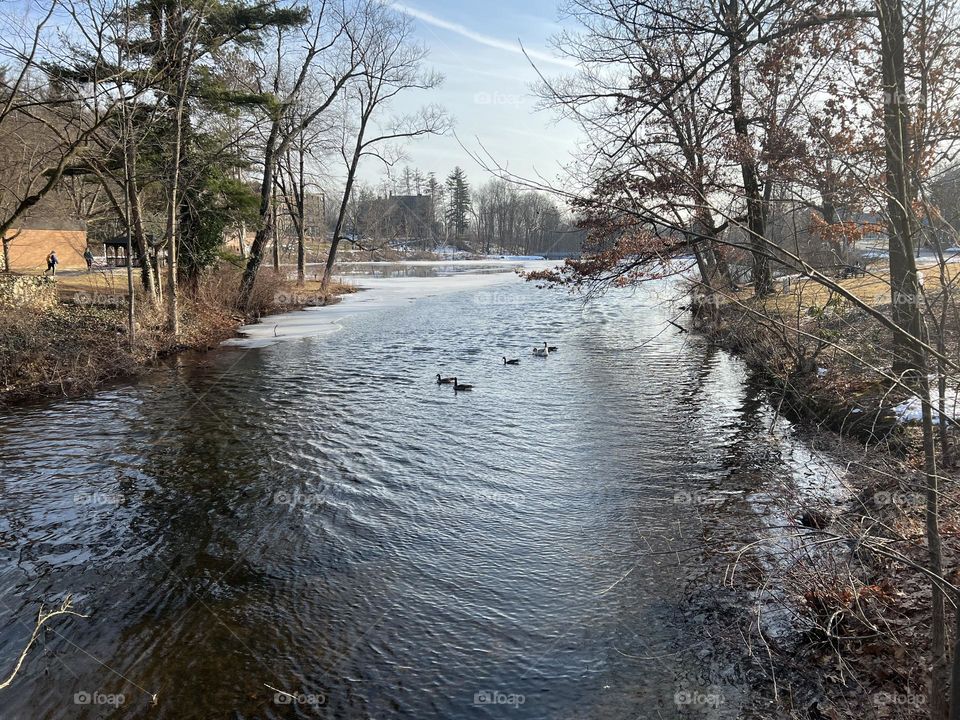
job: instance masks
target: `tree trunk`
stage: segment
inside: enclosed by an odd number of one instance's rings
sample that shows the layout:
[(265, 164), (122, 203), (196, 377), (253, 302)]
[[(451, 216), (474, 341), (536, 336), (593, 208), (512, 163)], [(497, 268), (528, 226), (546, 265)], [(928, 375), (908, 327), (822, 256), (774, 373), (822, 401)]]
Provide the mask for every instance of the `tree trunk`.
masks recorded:
[(179, 189), (183, 115), (186, 87), (185, 78), (181, 77), (181, 92), (178, 102), (172, 153), (172, 164), (169, 181), (166, 227), (168, 261), (167, 274), (167, 302), (168, 328), (175, 339), (179, 334), (179, 317), (177, 288), (178, 260), (177, 256), (178, 246)]
[(701, 277), (701, 283), (711, 296), (714, 290), (713, 285), (713, 281), (714, 271), (704, 251), (705, 249), (700, 241), (692, 244), (694, 255)]
[[(131, 353), (134, 352), (136, 340), (135, 335), (136, 296), (134, 286), (132, 253), (133, 251), (133, 239), (131, 227), (128, 220), (126, 229), (127, 253), (128, 257), (127, 266), (128, 314), (127, 318), (128, 324), (128, 342)], [(128, 205), (127, 217), (129, 218), (130, 214)]]
[[(752, 278), (755, 296), (767, 295), (773, 289), (765, 233), (765, 213), (756, 160), (752, 156), (752, 143), (749, 136), (749, 123), (744, 112), (740, 59), (742, 40), (734, 35), (730, 42), (730, 101), (735, 135), (741, 144), (741, 158), (740, 165), (747, 211), (747, 228), (752, 255)], [(740, 23), (740, 13), (738, 0), (731, 0), (726, 27), (735, 33)]]
[[(913, 254), (913, 215), (910, 201), (912, 196), (906, 160), (909, 152), (909, 125), (910, 119), (905, 87), (902, 7), (900, 0), (878, 0), (883, 89), (887, 206), (889, 218), (889, 256), (892, 308), (892, 318), (897, 326), (909, 332), (919, 303), (919, 287)], [(906, 375), (915, 378), (919, 370), (913, 341), (899, 333), (893, 335), (893, 370), (896, 375)]]
[(260, 191), (260, 201), (259, 212), (260, 224), (250, 247), (248, 259), (241, 282), (239, 305), (244, 309), (248, 308), (257, 274), (263, 259), (263, 253), (267, 243), (273, 234), (273, 224), (272, 201), (276, 160), (276, 148), (279, 136), (280, 126), (279, 121), (273, 121), (264, 152), (264, 171)]
[(137, 151), (130, 139), (133, 130), (128, 125), (127, 129), (128, 135), (124, 149), (126, 168), (125, 182), (126, 186), (127, 218), (127, 225), (132, 232), (134, 244), (140, 259), (141, 269), (141, 281), (149, 302), (155, 306), (159, 303), (158, 280), (153, 265), (150, 259), (149, 248), (145, 235), (137, 174)]
[[(306, 189), (305, 168), (305, 150), (301, 139), (301, 143), (297, 150), (298, 154), (298, 162), (295, 170), (289, 151), (285, 154), (282, 168), (278, 169), (278, 177), (280, 189), (284, 192), (285, 207), (294, 227), (297, 243), (297, 286), (303, 286), (305, 282), (305, 193)], [(289, 180), (289, 188), (286, 186)]]
[(277, 190), (276, 182), (274, 184), (271, 204), (272, 222), (272, 238), (273, 242), (272, 247), (272, 256), (273, 268), (276, 275), (280, 276), (280, 243), (278, 219)]
[(179, 181), (176, 170), (171, 180), (170, 197), (170, 203), (167, 213), (167, 273), (167, 304), (168, 328), (175, 338), (179, 335), (179, 328), (177, 285), (177, 209), (174, 203), (176, 195), (176, 187)]
[(343, 227), (360, 157), (363, 149), (363, 139), (369, 115), (365, 114), (361, 120), (353, 155), (348, 171), (344, 190), (327, 259), (321, 284), (321, 290), (325, 292), (329, 285)]
[[(922, 309), (913, 245), (916, 224), (911, 203), (910, 177), (907, 165), (910, 149), (909, 125), (910, 121), (905, 86), (902, 0), (877, 0), (881, 41), (886, 169), (887, 210), (889, 217), (889, 246), (893, 321), (910, 335), (895, 333), (892, 342), (894, 371), (915, 389), (921, 400), (926, 492), (926, 536), (928, 547), (928, 568), (935, 577), (942, 577), (942, 560), (939, 524), (939, 494), (929, 382), (927, 375), (926, 356), (922, 343), (924, 337)], [(935, 581), (931, 588), (931, 639), (932, 667), (929, 706), (931, 720), (945, 720), (947, 713), (948, 656), (946, 637), (944, 591)]]
[(955, 612), (955, 620), (953, 652), (953, 661), (951, 683), (950, 720), (960, 720), (960, 596), (955, 595), (954, 600), (957, 604), (957, 608)]
[(329, 286), (333, 267), (335, 263), (341, 234), (343, 228), (348, 204), (355, 176), (356, 167), (359, 157), (359, 153), (356, 153), (352, 162), (350, 171), (349, 171), (330, 247), (324, 270), (321, 286), (321, 290), (326, 290)]
[[(941, 538), (939, 526), (939, 481), (936, 462), (929, 380), (924, 372), (918, 384), (922, 393), (922, 416), (926, 505), (926, 532), (928, 547), (928, 569), (937, 578), (943, 577)], [(947, 688), (950, 674), (946, 632), (945, 594), (937, 580), (931, 585), (931, 641), (932, 663), (930, 696), (929, 703), (931, 720), (946, 720), (948, 713)]]
[(296, 217), (295, 222), (297, 234), (297, 284), (301, 286), (305, 283), (305, 194), (306, 190), (304, 149), (301, 144), (298, 154), (298, 173), (296, 187)]

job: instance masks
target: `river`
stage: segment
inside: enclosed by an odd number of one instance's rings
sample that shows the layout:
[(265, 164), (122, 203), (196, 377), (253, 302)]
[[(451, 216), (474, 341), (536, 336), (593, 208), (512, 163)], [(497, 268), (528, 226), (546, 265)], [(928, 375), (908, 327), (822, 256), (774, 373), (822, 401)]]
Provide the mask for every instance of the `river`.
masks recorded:
[[(253, 338), (160, 368), (143, 380), (74, 399), (17, 408), (0, 416), (0, 669), (5, 677), (30, 636), (41, 601), (49, 607), (70, 593), (79, 616), (53, 619), (10, 687), (0, 693), (0, 718), (31, 719), (122, 717), (167, 718), (704, 718), (737, 716), (733, 689), (718, 703), (689, 685), (706, 639), (680, 610), (701, 530), (704, 493), (756, 491), (739, 484), (743, 449), (769, 413), (737, 360), (664, 322), (679, 315), (669, 283), (586, 302), (560, 292), (539, 290), (507, 273), (480, 273), (453, 267), (458, 284), (437, 281), (438, 272), (382, 274), (343, 305), (266, 319)], [(790, 435), (787, 453), (765, 458), (773, 474), (782, 473), (803, 443)], [(435, 383), (437, 372), (476, 386), (463, 394)], [(545, 359), (531, 357), (531, 346), (547, 341), (560, 349)], [(503, 355), (522, 359), (518, 366), (503, 366)]]

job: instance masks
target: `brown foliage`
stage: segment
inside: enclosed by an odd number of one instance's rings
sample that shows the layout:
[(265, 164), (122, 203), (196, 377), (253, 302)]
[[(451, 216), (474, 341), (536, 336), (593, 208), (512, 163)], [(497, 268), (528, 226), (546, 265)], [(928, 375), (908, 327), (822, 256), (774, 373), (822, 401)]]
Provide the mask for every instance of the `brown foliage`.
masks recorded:
[(861, 240), (869, 233), (886, 232), (886, 225), (882, 223), (843, 221), (828, 224), (819, 214), (813, 213), (810, 219), (810, 232), (825, 242), (829, 243), (834, 250), (839, 253), (845, 248)]

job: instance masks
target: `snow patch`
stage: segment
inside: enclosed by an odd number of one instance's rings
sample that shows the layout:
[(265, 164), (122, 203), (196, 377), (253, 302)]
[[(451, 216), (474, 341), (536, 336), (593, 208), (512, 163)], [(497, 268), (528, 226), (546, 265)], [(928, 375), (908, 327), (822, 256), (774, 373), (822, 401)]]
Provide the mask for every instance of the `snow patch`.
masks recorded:
[[(407, 304), (424, 297), (469, 290), (476, 290), (518, 282), (516, 275), (508, 270), (492, 273), (482, 271), (491, 267), (489, 262), (459, 261), (453, 264), (458, 266), (475, 267), (478, 272), (461, 272), (430, 277), (365, 277), (359, 279), (361, 291), (341, 297), (340, 303), (321, 307), (311, 307), (293, 312), (264, 317), (260, 323), (244, 326), (239, 329), (240, 337), (228, 339), (223, 345), (246, 348), (260, 348), (291, 340), (328, 336), (342, 329), (344, 321), (359, 315), (381, 311)], [(441, 269), (451, 262), (415, 261), (408, 263), (386, 263), (386, 265), (436, 265)], [(527, 270), (553, 267), (553, 263), (522, 263)]]
[[(904, 424), (922, 422), (922, 403), (920, 397), (912, 397), (900, 403), (893, 408), (897, 422)], [(960, 387), (948, 382), (948, 388), (945, 394), (944, 411), (946, 416), (954, 420), (960, 419)], [(933, 412), (933, 424), (938, 425), (940, 420), (938, 410), (939, 402), (936, 376), (931, 376), (929, 380), (930, 384), (930, 400)]]

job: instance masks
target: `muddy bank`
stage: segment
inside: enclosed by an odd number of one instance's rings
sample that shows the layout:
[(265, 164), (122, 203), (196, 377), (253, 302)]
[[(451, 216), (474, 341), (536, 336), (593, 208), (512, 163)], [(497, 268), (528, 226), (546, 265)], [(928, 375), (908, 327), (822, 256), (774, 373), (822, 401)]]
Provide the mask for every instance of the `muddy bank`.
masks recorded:
[[(826, 347), (810, 348), (815, 341), (807, 339), (796, 342), (797, 331), (780, 328), (775, 321), (759, 322), (757, 312), (730, 302), (713, 315), (698, 315), (694, 321), (695, 327), (715, 344), (742, 358), (785, 416), (845, 435), (869, 445), (880, 445), (899, 454), (908, 452), (910, 440), (905, 427), (899, 420), (897, 407), (907, 397), (904, 391), (877, 373), (866, 371), (854, 358), (860, 348)], [(866, 357), (866, 364), (882, 368), (890, 360), (882, 357)], [(878, 331), (875, 346), (882, 346)], [(813, 332), (830, 330), (819, 326)], [(861, 335), (859, 339), (866, 346), (866, 341)]]
[[(729, 308), (711, 321), (696, 323), (712, 341), (747, 360), (757, 392), (771, 407), (765, 439), (750, 450), (757, 457), (731, 470), (729, 490), (741, 491), (732, 497), (722, 496), (704, 513), (702, 569), (692, 575), (685, 612), (699, 621), (714, 640), (715, 651), (703, 659), (705, 677), (717, 682), (730, 675), (750, 690), (741, 718), (920, 718), (928, 716), (930, 583), (923, 572), (927, 554), (924, 536), (924, 482), (917, 429), (898, 420), (896, 406), (902, 399), (879, 377), (871, 377), (835, 353), (821, 353), (806, 368), (774, 332), (751, 321), (741, 309)], [(808, 488), (798, 488), (793, 478), (766, 478), (761, 457), (776, 443), (778, 416), (791, 418), (813, 448), (820, 448), (833, 463), (803, 461)], [(941, 469), (941, 525), (948, 579), (954, 577), (960, 561), (957, 551), (960, 519), (955, 467)], [(747, 508), (755, 510), (755, 521), (745, 522)], [(759, 488), (751, 494), (742, 483)], [(741, 518), (734, 527), (729, 518)]]

